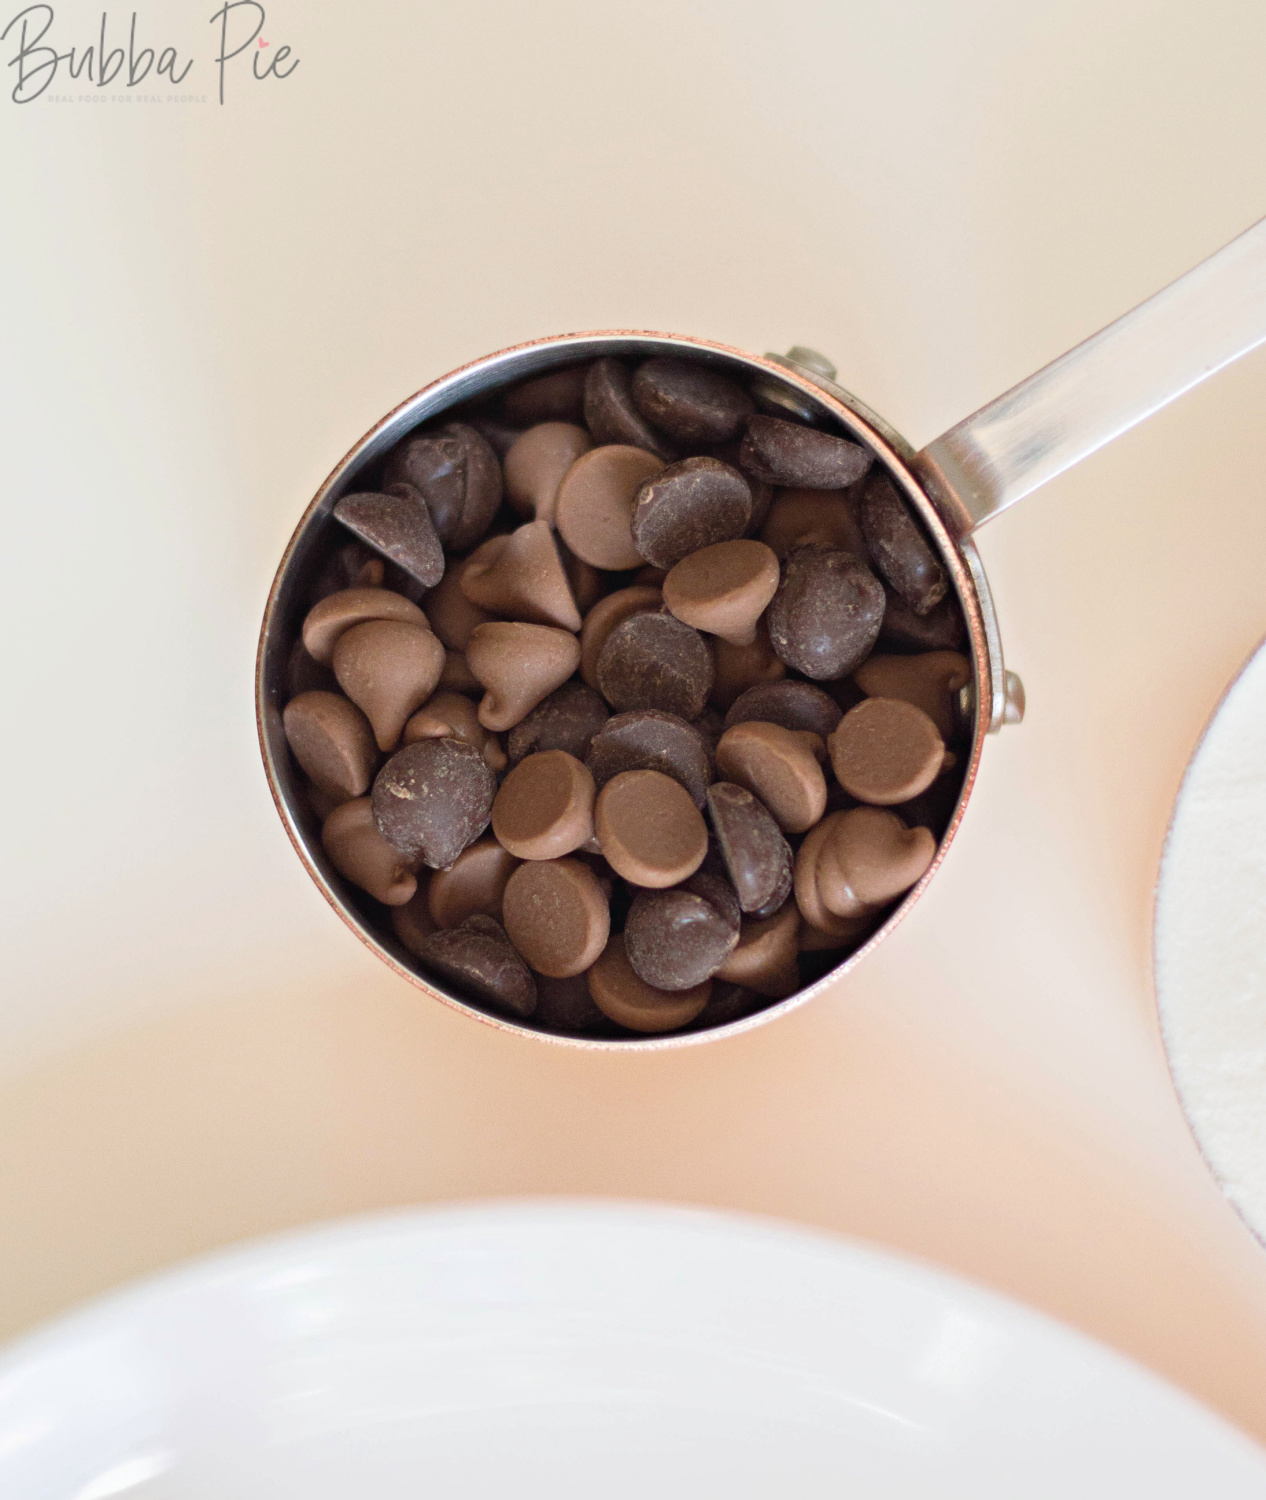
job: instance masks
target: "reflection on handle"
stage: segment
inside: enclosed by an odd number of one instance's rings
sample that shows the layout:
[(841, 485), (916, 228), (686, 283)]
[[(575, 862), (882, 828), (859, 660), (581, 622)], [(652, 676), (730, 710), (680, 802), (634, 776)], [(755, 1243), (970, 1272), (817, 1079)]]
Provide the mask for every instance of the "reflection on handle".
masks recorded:
[(937, 438), (915, 457), (914, 466), (938, 502), (949, 528), (961, 537), (1190, 389), (1215, 371), (1266, 341), (1266, 218), (1172, 284)]

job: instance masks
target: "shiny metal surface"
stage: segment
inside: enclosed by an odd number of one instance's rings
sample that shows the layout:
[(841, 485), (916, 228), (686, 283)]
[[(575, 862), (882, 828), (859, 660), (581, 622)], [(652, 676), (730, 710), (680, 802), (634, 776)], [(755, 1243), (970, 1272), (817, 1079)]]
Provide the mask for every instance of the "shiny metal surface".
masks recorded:
[(1266, 340), (1266, 218), (1161, 291), (934, 440), (913, 458), (912, 466), (937, 503), (953, 536), (960, 541), (978, 526)]

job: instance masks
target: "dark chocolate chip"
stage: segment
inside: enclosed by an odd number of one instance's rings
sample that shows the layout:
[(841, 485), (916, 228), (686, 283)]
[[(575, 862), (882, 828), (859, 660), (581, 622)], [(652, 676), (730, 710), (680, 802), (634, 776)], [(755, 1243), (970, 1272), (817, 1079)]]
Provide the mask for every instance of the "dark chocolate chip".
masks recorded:
[(791, 848), (769, 811), (750, 791), (733, 783), (719, 782), (708, 789), (708, 807), (729, 877), (744, 913), (780, 907), (790, 894), (793, 880), (793, 858)]
[(545, 421), (580, 421), (583, 412), (587, 367), (581, 364), (520, 382), (506, 390), (502, 402), (502, 412), (507, 422), (524, 428)]
[(710, 1029), (729, 1024), (761, 1010), (771, 1003), (769, 999), (739, 985), (727, 982), (714, 983), (708, 1001), (699, 1016), (689, 1029), (694, 1030)]
[(921, 617), (894, 591), (888, 590), (886, 608), (879, 639), (884, 648), (895, 651), (912, 652), (960, 648), (966, 637), (965, 625), (958, 602), (950, 595)]
[(712, 457), (694, 457), (669, 465), (642, 482), (635, 495), (631, 526), (634, 547), (648, 562), (668, 570), (691, 553), (712, 544), (741, 537), (749, 525), (752, 497), (747, 480), (738, 470)]
[(540, 975), (534, 975), (537, 993), (537, 1004), (532, 1016), (535, 1021), (556, 1030), (567, 1032), (586, 1031), (605, 1025), (605, 1017), (594, 1003), (588, 987), (587, 973), (567, 978), (551, 978)]
[(450, 551), (461, 551), (475, 544), (486, 532), (500, 504), (502, 495), (502, 473), (499, 459), (485, 438), (473, 426), (455, 421), (426, 436), (406, 438), (389, 456), (384, 468), (384, 486), (405, 482), (423, 494), (438, 536)]
[(792, 731), (807, 730), (819, 735), (824, 739), (834, 730), (842, 715), (842, 709), (828, 693), (812, 684), (795, 680), (781, 680), (776, 682), (757, 684), (739, 696), (726, 714), (723, 728), (728, 729), (739, 723), (756, 720), (774, 723)]
[(879, 473), (872, 476), (865, 487), (861, 504), (861, 523), (874, 563), (888, 584), (920, 616), (925, 615), (944, 599), (948, 589), (947, 577), (933, 549), (886, 474)]
[(705, 706), (714, 675), (711, 650), (698, 632), (667, 614), (645, 613), (628, 618), (610, 633), (597, 662), (598, 687), (616, 712), (657, 708), (689, 721), (697, 717)]
[(852, 553), (809, 545), (791, 552), (784, 567), (782, 582), (766, 614), (772, 649), (785, 664), (818, 681), (842, 677), (855, 669), (873, 649), (883, 617), (885, 598), (882, 586), (866, 565)]
[(548, 696), (509, 732), (507, 751), (511, 765), (516, 765), (529, 754), (553, 750), (562, 750), (579, 760), (584, 760), (589, 751), (590, 742), (609, 720), (609, 710), (599, 693), (584, 684), (572, 681), (565, 683)]
[(780, 419), (758, 414), (750, 418), (741, 450), (741, 466), (745, 471), (770, 484), (793, 487), (831, 490), (843, 488), (859, 480), (871, 466), (872, 455), (866, 448), (848, 440)]
[(537, 1005), (537, 989), (532, 974), (509, 940), (501, 924), (484, 914), (468, 917), (459, 927), (439, 930), (422, 939), (418, 946), (418, 955), (426, 965), (470, 996), (522, 1017), (532, 1015)]
[(701, 364), (667, 357), (654, 357), (639, 365), (632, 382), (633, 399), (642, 415), (685, 447), (726, 441), (736, 436), (755, 409), (752, 399), (735, 381)]
[(373, 783), (372, 808), (377, 829), (393, 846), (433, 868), (446, 869), (454, 863), (460, 853), (488, 827), (497, 786), (495, 777), (480, 751), (452, 737), (420, 740), (395, 753), (385, 764)]
[(401, 568), (425, 588), (433, 588), (443, 578), (445, 564), (444, 553), (425, 500), (421, 493), (405, 482), (395, 482), (386, 493), (361, 492), (345, 495), (334, 505), (334, 514), (340, 522), (378, 552)]
[(721, 716), (715, 709), (709, 707), (700, 715), (691, 721), (692, 726), (702, 737), (709, 764), (710, 774), (714, 774), (716, 750), (724, 728)]
[(584, 402), (584, 418), (595, 443), (627, 445), (647, 450), (668, 462), (677, 455), (664, 437), (652, 428), (635, 406), (632, 395), (632, 377), (626, 366), (617, 359), (606, 357), (597, 360), (590, 366), (585, 385)]
[(634, 972), (649, 985), (672, 992), (691, 988), (712, 976), (737, 944), (740, 924), (739, 903), (727, 882), (713, 875), (697, 874), (679, 886), (665, 890), (643, 890), (634, 898), (624, 929), (625, 950)]
[(616, 775), (627, 770), (648, 769), (660, 771), (678, 781), (690, 794), (693, 801), (702, 810), (711, 773), (705, 744), (698, 730), (676, 715), (653, 709), (644, 709), (611, 717), (594, 737), (585, 761), (599, 790)]

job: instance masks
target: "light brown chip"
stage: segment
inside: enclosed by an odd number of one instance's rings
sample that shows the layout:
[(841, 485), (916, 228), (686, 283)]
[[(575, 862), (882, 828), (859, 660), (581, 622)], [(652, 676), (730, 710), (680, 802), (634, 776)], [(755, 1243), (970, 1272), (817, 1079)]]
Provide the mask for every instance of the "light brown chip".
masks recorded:
[(528, 754), (504, 779), (492, 807), (492, 828), (497, 838), (513, 855), (526, 860), (553, 860), (582, 847), (592, 835), (595, 788), (594, 777), (582, 762), (561, 749)]
[(766, 806), (784, 833), (803, 833), (819, 821), (826, 807), (826, 780), (815, 753), (821, 737), (802, 731), (793, 731), (763, 720), (750, 720), (735, 725), (723, 734), (717, 748), (718, 776), (748, 789)]
[(592, 869), (579, 859), (566, 858), (527, 862), (511, 875), (503, 896), (503, 918), (510, 941), (533, 970), (552, 978), (566, 978), (586, 971), (601, 954), (609, 936), (610, 914), (607, 896)]
[(631, 446), (614, 444), (596, 448), (578, 458), (567, 471), (557, 489), (555, 523), (562, 538), (573, 553), (595, 567), (616, 570), (638, 567), (643, 560), (632, 541), (631, 522), (635, 494), (643, 480), (658, 472), (664, 465), (655, 455)]
[[(450, 561), (440, 584), (426, 596), (424, 603), (425, 614), (433, 631), (449, 651), (464, 652), (471, 634), (476, 627), (490, 620), (492, 616), (469, 600), (461, 587), (462, 576), (471, 558)], [(502, 542), (504, 537), (489, 539), (494, 542)]]
[(434, 927), (445, 929), (460, 926), (470, 915), (481, 914), (502, 920), (502, 900), (506, 884), (520, 862), (499, 844), (495, 838), (485, 836), (463, 850), (453, 865), (432, 875), (428, 886), (428, 910)]
[(714, 978), (739, 984), (765, 997), (779, 999), (789, 996), (799, 987), (799, 975), (796, 963), (800, 917), (796, 902), (787, 901), (774, 915), (764, 919), (746, 919), (742, 922), (738, 944), (715, 974)]
[(382, 619), (399, 621), (424, 626), (427, 622), (422, 610), (402, 595), (384, 588), (354, 587), (329, 595), (312, 607), (303, 623), (302, 636), (305, 647), (313, 659), (327, 666), (332, 661), (335, 643), (343, 632), (364, 621)]
[(557, 628), (526, 623), (494, 621), (478, 626), (469, 639), (465, 655), (471, 669), (486, 690), (478, 711), (479, 721), (487, 728), (499, 733), (517, 725), (534, 707), (572, 675), (580, 661), (580, 645), (575, 635)]
[(474, 551), (461, 572), (461, 589), (468, 600), (491, 615), (578, 631), (582, 622), (555, 538), (547, 520), (529, 522), (506, 537), (497, 537)]
[(383, 838), (375, 826), (369, 797), (362, 797), (336, 808), (326, 819), (322, 829), (322, 844), (334, 867), (348, 879), (388, 906), (400, 906), (411, 900), (418, 888), (412, 862)]
[(950, 740), (955, 730), (954, 697), (971, 679), (972, 669), (967, 658), (957, 651), (940, 650), (913, 655), (872, 654), (853, 674), (853, 680), (867, 696), (900, 699), (921, 708), (934, 722), (943, 740)]
[(593, 442), (585, 428), (567, 422), (548, 421), (530, 427), (517, 438), (506, 453), (503, 462), (506, 496), (512, 508), (520, 515), (553, 523), (555, 503), (560, 482), (573, 463), (593, 447)]
[(828, 739), (828, 751), (840, 786), (860, 801), (883, 807), (905, 802), (927, 789), (946, 765), (946, 748), (934, 722), (920, 709), (900, 699), (871, 697), (846, 713)]
[(497, 736), (480, 724), (475, 706), (468, 697), (456, 691), (437, 691), (405, 724), (402, 740), (405, 745), (427, 738), (456, 738), (478, 750), (493, 771), (503, 771), (507, 764), (507, 757)]
[(291, 699), (283, 713), (283, 728), (294, 756), (315, 787), (338, 804), (363, 795), (368, 790), (378, 756), (372, 729), (362, 710), (340, 694), (313, 689)]
[(403, 946), (416, 956), (421, 956), (423, 941), (438, 929), (430, 914), (428, 900), (428, 875), (424, 871), (419, 877), (418, 888), (415, 894), (407, 903), (390, 908), (390, 919), (393, 930)]
[(825, 907), (839, 915), (855, 915), (857, 904), (872, 905), (884, 904), (916, 885), (933, 860), (938, 842), (927, 827), (908, 828), (896, 813), (865, 805), (841, 813), (834, 821), (818, 857), (817, 888)]
[(596, 801), (595, 828), (603, 855), (616, 872), (636, 885), (656, 889), (672, 886), (694, 874), (707, 853), (707, 828), (689, 793), (675, 779), (655, 770), (641, 769), (619, 773), (603, 787)]
[(661, 991), (647, 984), (635, 974), (627, 957), (622, 934), (614, 934), (588, 973), (590, 993), (595, 1003), (608, 1018), (627, 1029), (650, 1034), (676, 1030), (694, 1020), (706, 1004), (713, 988), (710, 979), (690, 989), (672, 992)]
[(423, 620), (421, 624), (379, 619), (358, 624), (343, 632), (334, 645), (333, 660), (335, 676), (346, 695), (364, 711), (373, 728), (380, 751), (390, 751), (396, 746), (407, 719), (432, 695), (445, 665), (444, 647)]
[(663, 597), (666, 608), (679, 619), (697, 629), (711, 633), (735, 647), (749, 646), (755, 641), (757, 622), (778, 589), (781, 573), (776, 555), (760, 541), (741, 538), (717, 543), (692, 552), (675, 565), (664, 580)]
[(873, 906), (855, 899), (846, 912), (832, 912), (825, 904), (818, 881), (819, 864), (823, 848), (845, 813), (830, 814), (808, 832), (797, 853), (794, 880), (795, 901), (804, 920), (817, 931), (836, 937), (843, 943), (855, 933), (857, 919), (866, 917), (874, 910)]
[(763, 618), (758, 624), (754, 639), (749, 645), (736, 646), (718, 638), (713, 644), (715, 670), (710, 702), (722, 712), (728, 710), (739, 697), (751, 687), (781, 680), (786, 676), (786, 666), (774, 653)]

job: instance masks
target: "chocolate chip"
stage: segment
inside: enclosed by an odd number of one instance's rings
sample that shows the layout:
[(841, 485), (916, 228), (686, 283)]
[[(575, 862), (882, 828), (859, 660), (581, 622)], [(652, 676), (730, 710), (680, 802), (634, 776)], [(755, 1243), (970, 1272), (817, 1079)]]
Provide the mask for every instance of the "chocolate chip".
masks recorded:
[(761, 720), (780, 725), (788, 730), (808, 730), (826, 739), (839, 723), (842, 709), (825, 691), (807, 682), (782, 680), (777, 682), (759, 684), (749, 689), (737, 699), (726, 714), (723, 727), (727, 730), (736, 724), (752, 720)]
[(632, 537), (636, 549), (650, 564), (668, 569), (696, 550), (715, 543), (742, 537), (749, 523), (752, 492), (740, 471), (710, 457), (691, 457), (668, 466), (643, 481), (636, 494), (631, 521)]
[(583, 861), (573, 858), (533, 859), (519, 866), (506, 886), (503, 905), (505, 926), (510, 940), (534, 970), (554, 978), (566, 978), (586, 972), (601, 955), (610, 934), (610, 900), (594, 872)]
[(584, 391), (584, 417), (595, 443), (629, 445), (652, 452), (665, 461), (671, 461), (677, 454), (663, 437), (654, 430), (637, 409), (632, 396), (632, 377), (626, 366), (617, 359), (604, 357), (595, 361), (589, 369)]
[(738, 901), (726, 882), (713, 875), (700, 874), (671, 890), (640, 891), (633, 901), (624, 929), (625, 947), (629, 962), (637, 976), (657, 989), (673, 992), (688, 989), (705, 981), (719, 969), (738, 942), (740, 921)]
[(373, 727), (380, 751), (394, 750), (408, 719), (433, 695), (445, 663), (445, 649), (428, 626), (382, 619), (361, 622), (342, 633), (334, 646), (333, 669), (344, 694), (363, 711)]
[(310, 655), (301, 637), (296, 637), (288, 660), (286, 677), (288, 694), (292, 698), (304, 692), (317, 690), (328, 691), (337, 691), (337, 681), (330, 666), (318, 662)]
[(382, 560), (375, 557), (372, 551), (362, 544), (349, 542), (335, 549), (322, 567), (313, 584), (309, 596), (309, 609), (330, 595), (355, 586), (376, 586), (361, 576), (367, 565), (382, 566)]
[(580, 643), (573, 634), (553, 627), (515, 621), (494, 621), (478, 626), (472, 633), (465, 652), (468, 666), (486, 689), (477, 714), (482, 725), (498, 733), (514, 728), (534, 708), (572, 676), (580, 661)]
[(886, 474), (874, 474), (866, 485), (861, 506), (861, 523), (874, 563), (888, 584), (907, 602), (917, 615), (925, 615), (945, 598), (949, 582), (935, 553)]
[(426, 617), (418, 606), (395, 592), (380, 587), (353, 587), (325, 597), (309, 610), (301, 628), (304, 645), (313, 659), (322, 664), (331, 663), (337, 641), (344, 632), (358, 624), (370, 620), (396, 620), (426, 627)]
[(486, 412), (480, 412), (469, 415), (468, 421), (486, 440), (500, 458), (504, 459), (522, 433), (522, 429), (518, 426)]
[(717, 768), (720, 778), (745, 787), (759, 798), (784, 832), (798, 834), (806, 832), (823, 816), (828, 790), (818, 758), (826, 759), (822, 739), (808, 731), (792, 731), (766, 721), (747, 721), (726, 730), (717, 748)]
[(658, 612), (662, 605), (662, 591), (657, 585), (634, 585), (607, 595), (595, 603), (584, 619), (581, 634), (582, 654), (580, 672), (582, 679), (591, 687), (597, 688), (597, 662), (610, 634), (622, 621), (637, 613)]
[(752, 792), (734, 783), (719, 782), (710, 787), (707, 794), (709, 811), (730, 880), (736, 892), (742, 911), (749, 913), (784, 904), (791, 890), (793, 865), (791, 848), (771, 814)]
[(403, 569), (426, 588), (435, 587), (443, 577), (445, 561), (442, 547), (423, 496), (409, 484), (397, 483), (386, 493), (363, 492), (345, 495), (334, 506), (335, 517), (370, 546)]
[(690, 721), (703, 711), (711, 686), (713, 671), (711, 654), (701, 635), (669, 614), (635, 614), (618, 625), (609, 635), (597, 663), (598, 687), (616, 711), (656, 708)]
[(605, 445), (585, 453), (572, 464), (559, 483), (555, 504), (555, 523), (562, 539), (573, 554), (597, 568), (619, 570), (636, 567), (642, 559), (632, 539), (631, 522), (635, 499), (642, 482), (660, 471), (663, 465), (654, 453), (628, 445)]
[(340, 874), (388, 906), (405, 905), (417, 891), (417, 881), (409, 859), (383, 839), (373, 823), (369, 797), (362, 797), (339, 805), (328, 814), (322, 828), (322, 843), (326, 853)]
[(446, 869), (488, 826), (497, 786), (495, 776), (478, 750), (455, 739), (427, 739), (410, 744), (392, 756), (374, 780), (372, 799), (374, 819), (380, 832), (393, 846), (433, 868)]
[(714, 982), (710, 997), (698, 1016), (693, 1029), (707, 1030), (726, 1025), (759, 1011), (769, 1004), (768, 999), (736, 983)]
[(683, 559), (669, 573), (663, 583), (664, 606), (675, 618), (732, 646), (747, 647), (755, 643), (761, 619), (780, 584), (780, 567), (774, 552), (760, 541), (740, 537), (701, 548)]
[(406, 482), (425, 497), (438, 538), (451, 550), (460, 551), (473, 545), (487, 531), (503, 497), (501, 464), (487, 440), (471, 425), (453, 422), (443, 427), (434, 434), (406, 439), (389, 455), (384, 468), (384, 485)]
[(619, 773), (599, 791), (595, 807), (595, 828), (602, 855), (617, 874), (637, 885), (658, 890), (673, 886), (693, 875), (703, 862), (709, 843), (705, 822), (684, 788), (672, 778), (650, 768)]
[(296, 760), (315, 786), (338, 801), (346, 801), (360, 796), (368, 789), (378, 753), (370, 723), (360, 709), (339, 694), (320, 690), (311, 690), (292, 698), (283, 712), (284, 733)]
[(502, 411), (507, 422), (520, 426), (547, 421), (573, 421), (581, 419), (588, 366), (580, 365), (556, 371), (517, 383), (506, 390), (502, 399)]
[(972, 680), (971, 664), (965, 656), (953, 651), (937, 651), (913, 655), (894, 655), (875, 653), (856, 670), (853, 680), (867, 696), (904, 699), (922, 709), (935, 723), (943, 739), (948, 741), (955, 736), (958, 717), (955, 711), (955, 701), (961, 689)]
[(468, 995), (523, 1017), (532, 1015), (537, 1002), (536, 987), (530, 971), (510, 942), (502, 926), (492, 918), (475, 914), (457, 928), (438, 931), (423, 939), (418, 945), (420, 959)]
[(557, 491), (562, 478), (575, 460), (594, 446), (585, 429), (570, 423), (542, 422), (522, 433), (504, 457), (505, 492), (510, 505), (520, 516), (553, 522)]
[(778, 491), (759, 534), (760, 538), (782, 559), (801, 545), (815, 544), (852, 552), (869, 562), (869, 554), (857, 514), (857, 501), (851, 491), (826, 491), (794, 488)]
[(751, 397), (733, 380), (701, 364), (667, 357), (653, 357), (640, 364), (632, 380), (632, 397), (640, 413), (660, 429), (685, 446), (722, 442), (735, 437), (755, 408)]
[(945, 767), (945, 746), (933, 720), (917, 706), (895, 698), (870, 697), (844, 715), (827, 744), (838, 783), (861, 802), (887, 807), (907, 801), (925, 791)]
[[(554, 861), (579, 849), (593, 838), (594, 778), (582, 762), (563, 750), (550, 750), (527, 756), (506, 776), (494, 800), (491, 817), (493, 831), (500, 843), (517, 858), (533, 861)], [(511, 935), (520, 951), (524, 950), (511, 929)]]
[(881, 644), (893, 651), (920, 652), (942, 649), (955, 650), (963, 645), (966, 634), (965, 623), (957, 602), (950, 594), (921, 617), (894, 591), (886, 588), (887, 602), (879, 639)]
[(829, 680), (847, 675), (864, 660), (874, 646), (883, 617), (885, 598), (882, 586), (863, 562), (852, 553), (809, 546), (795, 550), (786, 561), (781, 585), (766, 614), (773, 650), (789, 666), (816, 680)]
[(536, 1023), (561, 1032), (589, 1031), (603, 1024), (606, 1018), (594, 1003), (590, 992), (586, 973), (564, 978), (552, 978), (542, 975), (535, 976), (538, 1003), (532, 1017)]
[(628, 959), (623, 933), (613, 933), (603, 953), (588, 973), (591, 996), (605, 1016), (627, 1029), (652, 1034), (675, 1030), (694, 1020), (704, 1008), (711, 991), (710, 979), (686, 991), (668, 992), (649, 985), (634, 972)]
[(786, 676), (786, 666), (776, 655), (769, 640), (766, 622), (763, 618), (757, 625), (755, 640), (748, 646), (736, 646), (719, 639), (713, 642), (714, 662), (714, 682), (710, 697), (711, 703), (724, 712), (747, 690), (762, 683), (780, 680)]
[(763, 919), (743, 920), (737, 945), (718, 972), (718, 978), (743, 985), (770, 999), (782, 999), (793, 993), (800, 985), (797, 961), (800, 917), (795, 901), (786, 901), (773, 915)]
[(510, 763), (515, 766), (529, 754), (560, 749), (582, 761), (588, 756), (592, 739), (609, 720), (609, 710), (599, 693), (582, 683), (566, 682), (542, 701), (510, 732), (507, 747)]
[(859, 481), (871, 466), (872, 456), (868, 450), (858, 444), (836, 436), (780, 419), (758, 414), (749, 419), (740, 454), (741, 467), (759, 479), (775, 485), (824, 490), (838, 490)]
[(647, 709), (620, 714), (610, 718), (593, 738), (585, 761), (599, 790), (620, 772), (641, 769), (653, 769), (671, 777), (687, 790), (698, 808), (702, 809), (710, 776), (709, 759), (701, 732), (678, 716), (658, 710)]

